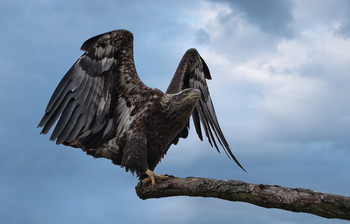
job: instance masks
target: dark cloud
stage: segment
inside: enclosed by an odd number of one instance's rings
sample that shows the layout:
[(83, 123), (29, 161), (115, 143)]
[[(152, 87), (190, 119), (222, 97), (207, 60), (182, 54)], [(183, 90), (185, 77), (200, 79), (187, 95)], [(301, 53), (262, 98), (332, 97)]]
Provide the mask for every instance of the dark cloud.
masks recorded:
[(208, 32), (207, 33), (204, 29), (200, 29), (196, 32), (195, 36), (196, 34), (196, 41), (200, 44), (208, 44), (210, 40), (210, 36)]
[(347, 22), (342, 23), (338, 29), (338, 31), (337, 29), (338, 34), (342, 35), (343, 37), (350, 38), (350, 22), (347, 21)]
[(247, 19), (247, 21), (252, 23), (259, 27), (263, 31), (272, 35), (276, 35), (289, 38), (293, 36), (293, 25), (292, 6), (290, 1), (269, 0), (264, 1), (258, 0), (214, 0), (214, 1), (227, 3), (231, 6), (234, 11), (243, 12), (243, 16)]

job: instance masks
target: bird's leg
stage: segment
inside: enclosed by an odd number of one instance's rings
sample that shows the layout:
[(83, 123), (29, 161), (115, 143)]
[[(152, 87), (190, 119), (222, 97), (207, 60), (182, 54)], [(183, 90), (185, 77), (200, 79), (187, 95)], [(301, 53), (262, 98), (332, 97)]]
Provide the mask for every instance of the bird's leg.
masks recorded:
[(146, 173), (148, 177), (142, 180), (143, 185), (144, 184), (147, 184), (150, 180), (152, 184), (152, 186), (154, 186), (156, 182), (155, 179), (166, 180), (170, 179), (170, 177), (165, 175), (158, 175), (156, 174), (152, 171), (148, 169), (147, 169), (145, 173)]

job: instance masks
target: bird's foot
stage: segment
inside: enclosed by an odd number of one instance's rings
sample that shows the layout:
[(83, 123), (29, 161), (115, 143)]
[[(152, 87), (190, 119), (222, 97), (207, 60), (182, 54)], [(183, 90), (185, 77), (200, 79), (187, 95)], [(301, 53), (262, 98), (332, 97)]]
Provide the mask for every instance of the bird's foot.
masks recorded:
[(162, 181), (170, 179), (172, 177), (165, 175), (158, 175), (156, 174), (152, 171), (148, 169), (147, 169), (145, 173), (146, 173), (148, 177), (142, 180), (142, 184), (147, 185), (150, 181), (152, 184), (152, 186), (154, 186), (156, 182), (156, 180), (158, 180)]

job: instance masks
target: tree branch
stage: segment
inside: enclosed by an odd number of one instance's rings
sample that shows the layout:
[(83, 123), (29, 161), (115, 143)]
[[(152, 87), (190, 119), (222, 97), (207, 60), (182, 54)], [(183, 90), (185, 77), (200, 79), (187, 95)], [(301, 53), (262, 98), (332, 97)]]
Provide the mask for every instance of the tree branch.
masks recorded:
[(267, 208), (277, 208), (295, 212), (303, 212), (312, 214), (327, 218), (336, 218), (350, 220), (350, 198), (343, 196), (317, 192), (311, 190), (299, 188), (288, 188), (275, 185), (250, 184), (241, 181), (225, 180), (218, 180), (206, 178), (187, 177), (187, 178), (172, 178), (162, 182), (158, 182), (153, 186), (142, 186), (142, 181), (135, 187), (137, 195), (142, 199), (157, 198), (175, 196), (213, 197), (231, 201), (238, 201), (250, 203), (259, 206)]

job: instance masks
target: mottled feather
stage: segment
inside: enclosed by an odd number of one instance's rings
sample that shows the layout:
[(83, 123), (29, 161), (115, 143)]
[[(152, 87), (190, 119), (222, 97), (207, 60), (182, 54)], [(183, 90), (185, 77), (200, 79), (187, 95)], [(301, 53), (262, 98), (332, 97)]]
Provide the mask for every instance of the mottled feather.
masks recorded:
[[(64, 144), (78, 147), (73, 140), (79, 139), (83, 146), (88, 148), (92, 146), (96, 147), (109, 140), (114, 134), (116, 130), (111, 128), (114, 119), (118, 119), (114, 114), (116, 108), (115, 101), (121, 93), (117, 91), (118, 87), (117, 78), (120, 79), (127, 74), (118, 72), (118, 61), (123, 60), (128, 53), (132, 54), (132, 44), (133, 38), (130, 32), (123, 30), (102, 34), (88, 40), (83, 44), (82, 49), (86, 51), (77, 61), (67, 73), (57, 87), (52, 96), (45, 111), (45, 115), (39, 123), (39, 127), (43, 127), (42, 133), (46, 134), (58, 118), (57, 124), (51, 136), (50, 140), (54, 141), (58, 144)], [(97, 136), (102, 137), (102, 139), (96, 141)], [(141, 85), (141, 81), (135, 83)], [(118, 109), (123, 110), (123, 108)]]
[[(228, 157), (233, 159), (237, 163), (239, 167), (245, 170), (235, 157), (232, 152), (222, 131), (217, 118), (206, 81), (206, 79), (211, 79), (210, 71), (204, 60), (201, 57), (196, 49), (189, 49), (182, 58), (173, 78), (166, 92), (167, 93), (175, 93), (188, 88), (192, 88), (201, 90), (202, 95), (192, 113), (192, 116), (196, 131), (200, 139), (203, 140), (201, 127), (202, 126), (209, 142), (212, 146), (214, 145), (218, 152), (220, 152), (216, 140), (221, 145)], [(186, 138), (187, 134), (182, 133), (188, 133), (189, 125), (188, 125), (173, 139), (172, 144), (177, 144), (179, 137)]]

